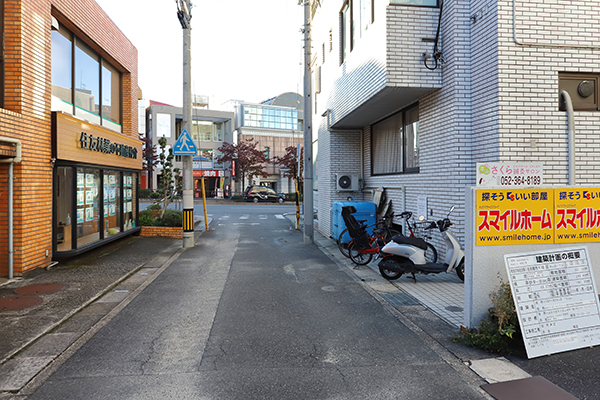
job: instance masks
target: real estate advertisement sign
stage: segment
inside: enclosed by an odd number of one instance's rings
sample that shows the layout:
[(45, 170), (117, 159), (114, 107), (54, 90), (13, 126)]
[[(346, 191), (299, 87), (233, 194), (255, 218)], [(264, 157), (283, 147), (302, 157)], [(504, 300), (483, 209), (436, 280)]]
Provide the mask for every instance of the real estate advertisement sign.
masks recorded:
[(498, 245), (560, 243), (600, 242), (600, 188), (563, 187), (556, 188), (510, 189), (498, 188), (478, 189), (476, 203), (476, 225), (477, 245)]

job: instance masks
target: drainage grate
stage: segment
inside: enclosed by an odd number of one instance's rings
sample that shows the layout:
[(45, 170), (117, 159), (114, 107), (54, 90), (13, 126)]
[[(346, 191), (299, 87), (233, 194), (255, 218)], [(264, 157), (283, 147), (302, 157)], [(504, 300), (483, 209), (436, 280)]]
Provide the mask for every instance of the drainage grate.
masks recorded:
[(379, 295), (390, 304), (394, 306), (411, 305), (419, 305), (420, 303), (414, 298), (404, 293), (384, 293)]

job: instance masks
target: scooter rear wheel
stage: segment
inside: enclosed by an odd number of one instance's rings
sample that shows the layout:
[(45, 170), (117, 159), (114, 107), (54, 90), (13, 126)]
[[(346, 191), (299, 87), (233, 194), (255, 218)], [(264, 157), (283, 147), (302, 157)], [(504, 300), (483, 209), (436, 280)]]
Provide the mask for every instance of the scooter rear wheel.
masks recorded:
[(459, 264), (455, 269), (457, 274), (460, 279), (464, 282), (464, 257)]
[(395, 280), (401, 277), (404, 273), (400, 272), (393, 271), (379, 267), (380, 273), (385, 279), (390, 280)]
[(355, 264), (360, 265), (365, 265), (369, 263), (372, 259), (373, 255), (371, 254), (365, 254), (360, 252), (354, 242), (352, 242), (349, 246), (348, 250), (350, 258)]

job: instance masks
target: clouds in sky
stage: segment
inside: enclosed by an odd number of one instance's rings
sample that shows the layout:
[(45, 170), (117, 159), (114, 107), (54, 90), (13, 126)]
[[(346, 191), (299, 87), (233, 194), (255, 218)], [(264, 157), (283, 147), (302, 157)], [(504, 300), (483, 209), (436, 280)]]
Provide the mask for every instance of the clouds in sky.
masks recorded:
[[(298, 5), (297, 0), (194, 0), (192, 11), (192, 90), (194, 94), (210, 96), (210, 109), (218, 109), (220, 104), (230, 99), (259, 102), (287, 91), (303, 93), (303, 36), (300, 30), (303, 24), (303, 7)], [(178, 106), (182, 105), (183, 43), (182, 29), (176, 14), (177, 8), (175, 0), (95, 0), (138, 50), (138, 83), (146, 100), (153, 100)]]

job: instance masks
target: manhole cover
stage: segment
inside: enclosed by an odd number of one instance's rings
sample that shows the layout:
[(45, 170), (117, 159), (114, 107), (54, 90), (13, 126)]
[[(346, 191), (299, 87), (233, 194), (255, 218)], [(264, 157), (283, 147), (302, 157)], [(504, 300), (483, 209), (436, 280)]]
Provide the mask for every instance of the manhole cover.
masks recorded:
[(49, 294), (57, 292), (68, 288), (68, 285), (64, 284), (54, 283), (46, 283), (42, 284), (34, 284), (15, 289), (14, 292), (21, 295), (36, 295)]
[(22, 310), (39, 304), (43, 301), (40, 297), (34, 296), (9, 296), (7, 297), (0, 298), (0, 311), (17, 311)]
[(339, 286), (324, 286), (326, 287), (322, 287), (322, 290), (329, 292), (334, 292), (343, 291), (344, 289), (343, 287)]
[(449, 306), (445, 308), (447, 311), (454, 312), (462, 312), (463, 310), (463, 308), (461, 307), (453, 306)]

